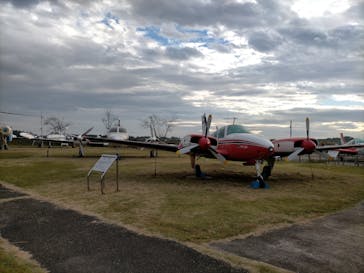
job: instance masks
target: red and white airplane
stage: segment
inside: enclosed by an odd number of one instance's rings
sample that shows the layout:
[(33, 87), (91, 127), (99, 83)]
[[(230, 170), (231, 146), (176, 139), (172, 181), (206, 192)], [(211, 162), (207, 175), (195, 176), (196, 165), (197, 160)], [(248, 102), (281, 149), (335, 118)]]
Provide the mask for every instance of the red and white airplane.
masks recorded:
[(348, 147), (346, 146), (355, 145), (360, 145), (360, 144), (364, 145), (364, 141), (363, 139), (355, 138), (346, 143), (343, 133), (340, 134), (341, 146), (342, 148), (329, 151), (328, 153), (332, 158), (336, 158), (340, 155), (342, 154), (351, 155), (364, 155), (364, 150), (363, 148), (353, 147)]
[[(213, 134), (209, 136), (209, 131), (211, 124), (212, 117), (210, 114), (207, 118), (205, 114), (202, 117), (202, 134), (191, 134), (184, 137), (179, 145), (175, 145), (155, 143), (140, 142), (125, 140), (116, 140), (105, 138), (87, 138), (92, 141), (101, 141), (113, 143), (157, 149), (175, 152), (179, 154), (189, 154), (191, 161), (191, 167), (195, 169), (197, 176), (204, 176), (200, 169), (200, 166), (196, 164), (196, 157), (206, 157), (215, 158), (223, 162), (227, 160), (236, 161), (240, 161), (247, 165), (255, 165), (257, 176), (257, 185), (262, 188), (266, 187), (264, 180), (270, 176), (274, 163), (274, 146), (271, 141), (250, 133), (242, 126), (238, 125), (231, 125), (225, 126), (219, 129)], [(265, 160), (269, 163), (261, 171), (261, 166)]]
[[(288, 160), (295, 160), (301, 155), (316, 153), (326, 158), (329, 156), (325, 153), (321, 153), (324, 151), (331, 151), (341, 149), (354, 149), (364, 147), (364, 143), (350, 143), (339, 145), (335, 145), (319, 146), (318, 141), (314, 138), (310, 138), (309, 134), (310, 132), (310, 123), (309, 118), (306, 118), (306, 137), (294, 137), (279, 139), (271, 140), (274, 145), (274, 155), (284, 157), (288, 156)], [(289, 135), (292, 136), (292, 131)], [(289, 127), (292, 128), (292, 125)]]

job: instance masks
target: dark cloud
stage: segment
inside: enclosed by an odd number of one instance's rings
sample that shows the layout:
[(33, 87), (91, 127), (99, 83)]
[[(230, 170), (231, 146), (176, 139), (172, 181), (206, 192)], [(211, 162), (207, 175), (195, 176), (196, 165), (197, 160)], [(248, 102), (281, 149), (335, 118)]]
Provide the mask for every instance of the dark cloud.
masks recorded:
[(16, 7), (21, 8), (27, 8), (35, 5), (42, 1), (40, 0), (1, 0), (0, 3), (1, 5), (1, 2), (5, 3), (9, 3)]
[(277, 35), (267, 33), (259, 31), (260, 32), (254, 32), (250, 34), (249, 43), (250, 46), (255, 49), (262, 52), (268, 52), (273, 50), (277, 47), (282, 43), (282, 38)]
[(189, 47), (182, 48), (168, 47), (166, 50), (166, 54), (169, 58), (179, 60), (186, 60), (193, 57), (202, 57), (202, 54), (197, 50), (193, 48), (187, 48)]
[[(165, 21), (179, 23), (177, 24), (192, 26), (198, 26), (221, 24), (237, 28), (245, 28), (262, 25), (268, 20), (274, 21), (276, 23), (285, 16), (284, 13), (278, 15), (274, 12), (272, 17), (272, 10), (276, 12), (281, 12), (280, 6), (272, 1), (263, 1), (256, 4), (251, 2), (239, 3), (231, 1), (201, 2), (190, 0), (185, 1), (177, 0), (179, 1), (168, 2), (160, 0), (136, 0), (131, 2), (134, 14), (142, 17), (157, 23)], [(262, 17), (264, 21), (257, 19)], [(159, 8), (163, 5), (163, 9)]]

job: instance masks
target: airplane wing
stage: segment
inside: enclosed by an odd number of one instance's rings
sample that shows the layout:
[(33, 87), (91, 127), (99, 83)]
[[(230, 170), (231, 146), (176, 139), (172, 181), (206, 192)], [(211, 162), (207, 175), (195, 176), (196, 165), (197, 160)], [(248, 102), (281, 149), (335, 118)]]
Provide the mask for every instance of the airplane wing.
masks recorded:
[(342, 149), (343, 148), (336, 150), (341, 153), (354, 155), (358, 154), (358, 150), (354, 148), (350, 148)]
[(319, 146), (316, 147), (316, 150), (320, 151), (324, 151), (335, 150), (341, 149), (358, 148), (363, 148), (364, 146), (364, 144), (359, 144), (347, 145), (343, 144), (345, 145), (335, 145)]
[(116, 144), (132, 146), (137, 147), (142, 147), (146, 148), (162, 150), (167, 151), (174, 152), (178, 151), (178, 145), (168, 144), (152, 143), (148, 142), (144, 142), (127, 140), (117, 140), (106, 138), (101, 138), (87, 137), (87, 141), (88, 140), (95, 143), (99, 142), (108, 143), (112, 143)]

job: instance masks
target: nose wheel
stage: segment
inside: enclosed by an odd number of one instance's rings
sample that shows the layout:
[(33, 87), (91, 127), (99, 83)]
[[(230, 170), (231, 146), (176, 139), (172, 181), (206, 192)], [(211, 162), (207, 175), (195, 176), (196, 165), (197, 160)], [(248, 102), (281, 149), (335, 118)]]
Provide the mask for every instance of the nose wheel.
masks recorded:
[(263, 167), (263, 171), (261, 171), (261, 167), (263, 163), (262, 161), (256, 161), (255, 166), (257, 176), (256, 180), (251, 183), (251, 187), (255, 189), (262, 188), (269, 188), (269, 186), (265, 181), (271, 174), (272, 169), (274, 164), (274, 160), (270, 160), (269, 162), (268, 160), (268, 165)]

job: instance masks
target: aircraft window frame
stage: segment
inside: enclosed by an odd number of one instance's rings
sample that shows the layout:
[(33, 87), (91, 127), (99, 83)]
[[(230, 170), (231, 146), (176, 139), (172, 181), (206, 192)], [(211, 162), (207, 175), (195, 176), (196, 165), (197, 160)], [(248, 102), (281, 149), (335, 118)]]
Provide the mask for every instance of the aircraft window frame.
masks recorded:
[(250, 133), (244, 126), (240, 125), (229, 125), (228, 124), (227, 129), (226, 135), (228, 135), (236, 133)]
[(223, 138), (225, 135), (225, 127), (220, 128), (216, 133), (217, 137), (218, 138)]

